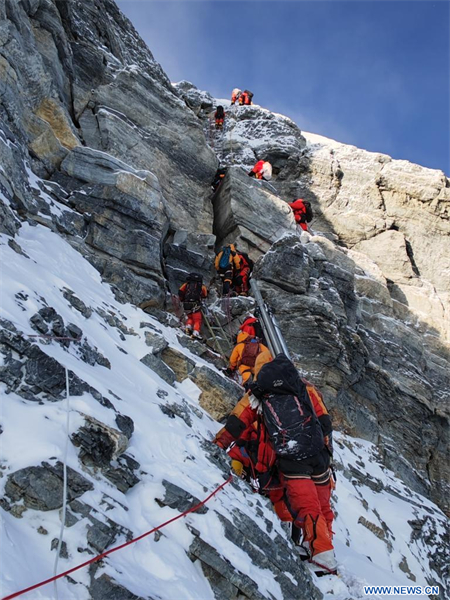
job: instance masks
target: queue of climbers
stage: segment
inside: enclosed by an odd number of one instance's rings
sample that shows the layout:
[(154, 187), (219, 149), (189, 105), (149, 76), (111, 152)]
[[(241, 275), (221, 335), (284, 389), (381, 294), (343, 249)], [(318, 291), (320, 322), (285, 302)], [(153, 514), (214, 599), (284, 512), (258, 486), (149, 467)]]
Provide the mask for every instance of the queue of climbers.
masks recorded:
[[(312, 384), (301, 378), (292, 362), (283, 354), (273, 357), (265, 342), (263, 329), (258, 318), (249, 314), (240, 326), (235, 346), (231, 353), (226, 373), (231, 376), (237, 373), (246, 392), (229, 416), (225, 425), (215, 437), (214, 442), (229, 453), (233, 472), (250, 482), (255, 491), (270, 498), (278, 518), (291, 524), (292, 539), (299, 549), (300, 558), (311, 562), (317, 575), (336, 574), (337, 565), (334, 553), (332, 524), (334, 517), (330, 502), (334, 481), (330, 465), (333, 451), (331, 420), (321, 394)], [(199, 274), (191, 273), (178, 292), (187, 315), (186, 331), (199, 338), (202, 322), (202, 302), (209, 294)], [(239, 255), (235, 247), (230, 245), (218, 253), (218, 267), (225, 250), (229, 250), (229, 258), (233, 264)]]
[[(333, 544), (333, 513), (330, 502), (334, 479), (331, 463), (333, 454), (332, 439), (332, 423), (321, 394), (315, 386), (300, 377), (296, 367), (285, 354), (271, 355), (259, 318), (249, 314), (240, 326), (225, 373), (242, 383), (245, 393), (228, 417), (225, 425), (214, 438), (214, 443), (229, 453), (233, 471), (251, 484), (255, 491), (269, 498), (278, 517), (283, 521), (290, 523), (292, 540), (298, 546), (300, 558), (309, 561), (318, 575), (336, 574), (337, 566)], [(235, 244), (226, 244), (217, 253), (214, 265), (221, 282), (222, 296), (248, 295), (253, 263), (248, 254), (239, 251)], [(178, 293), (186, 314), (186, 332), (199, 338), (202, 324), (202, 302), (209, 295), (200, 275), (191, 273), (180, 288)], [(288, 204), (299, 227), (306, 232), (313, 216), (310, 202), (299, 198)], [(269, 161), (259, 160), (247, 175), (268, 182), (272, 177), (272, 166)], [(254, 94), (236, 88), (232, 93), (231, 104), (250, 105)], [(225, 116), (223, 106), (218, 106), (214, 115), (216, 129), (223, 128)], [(226, 168), (218, 168), (213, 185), (215, 193), (226, 175)]]

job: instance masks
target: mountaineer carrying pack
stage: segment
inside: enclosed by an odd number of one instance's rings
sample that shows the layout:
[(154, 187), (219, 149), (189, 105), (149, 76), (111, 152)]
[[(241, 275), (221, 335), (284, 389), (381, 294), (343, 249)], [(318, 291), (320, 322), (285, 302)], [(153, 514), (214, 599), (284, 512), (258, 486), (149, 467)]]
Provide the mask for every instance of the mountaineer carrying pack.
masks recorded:
[(191, 273), (187, 278), (187, 284), (184, 295), (183, 304), (184, 310), (187, 312), (192, 312), (200, 309), (201, 304), (202, 282), (202, 278), (199, 274)]

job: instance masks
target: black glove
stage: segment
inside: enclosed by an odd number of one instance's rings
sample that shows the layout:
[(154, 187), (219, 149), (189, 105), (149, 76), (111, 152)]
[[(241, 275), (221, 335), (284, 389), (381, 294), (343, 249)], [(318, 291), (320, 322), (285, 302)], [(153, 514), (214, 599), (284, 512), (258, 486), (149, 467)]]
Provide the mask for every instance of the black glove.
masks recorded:
[(249, 393), (253, 395), (258, 399), (261, 400), (265, 393), (258, 385), (256, 381), (255, 383), (252, 383), (249, 387)]
[(223, 373), (229, 377), (232, 377), (234, 373), (234, 370), (229, 367), (223, 369)]

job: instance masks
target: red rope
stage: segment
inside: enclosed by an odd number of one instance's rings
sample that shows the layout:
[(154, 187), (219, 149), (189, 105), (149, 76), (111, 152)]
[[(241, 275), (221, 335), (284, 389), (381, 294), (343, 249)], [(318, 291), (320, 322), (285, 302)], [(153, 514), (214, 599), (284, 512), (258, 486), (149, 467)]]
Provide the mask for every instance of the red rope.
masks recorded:
[(79, 565), (46, 580), (2, 598), (2, 600), (10, 600), (28, 592), (43, 586), (56, 580), (68, 575), (113, 553), (141, 540), (145, 537), (159, 530), (173, 522), (197, 510), (205, 504), (232, 480), (233, 477), (231, 473), (227, 480), (215, 489), (208, 497), (186, 511), (169, 520), (136, 538), (109, 550)]

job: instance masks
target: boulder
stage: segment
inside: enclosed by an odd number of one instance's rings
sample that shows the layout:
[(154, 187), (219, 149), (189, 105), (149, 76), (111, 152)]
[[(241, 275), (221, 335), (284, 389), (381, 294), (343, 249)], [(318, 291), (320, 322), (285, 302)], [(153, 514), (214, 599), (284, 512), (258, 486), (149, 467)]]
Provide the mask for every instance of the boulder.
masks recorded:
[[(60, 461), (52, 465), (44, 461), (40, 466), (26, 467), (8, 475), (5, 490), (5, 494), (11, 502), (22, 502), (25, 507), (35, 510), (49, 511), (61, 508), (63, 504), (63, 466)], [(69, 466), (67, 472), (68, 481), (67, 496), (69, 502), (81, 496), (86, 492), (93, 489), (93, 484)]]
[(139, 360), (144, 364), (156, 373), (165, 381), (171, 385), (175, 384), (176, 376), (173, 370), (160, 358), (152, 353), (146, 355)]
[(408, 255), (408, 248), (404, 234), (398, 231), (390, 230), (381, 233), (373, 237), (368, 240), (364, 240), (354, 245), (353, 249), (367, 255), (378, 265), (386, 279), (400, 283), (410, 283), (416, 276), (410, 257)]
[(172, 293), (176, 294), (180, 286), (185, 282), (187, 274), (191, 272), (199, 273), (203, 278), (203, 283), (208, 287), (214, 270), (214, 258), (215, 260), (214, 248), (216, 240), (215, 236), (211, 234), (201, 234), (184, 230), (177, 230), (177, 231), (166, 238), (164, 249), (165, 272), (169, 282), (169, 286)]
[(287, 204), (275, 195), (273, 190), (265, 181), (257, 181), (249, 177), (244, 170), (236, 168), (230, 168), (213, 199), (214, 213), (214, 232), (217, 237), (218, 245), (237, 243), (239, 248), (243, 251), (248, 252), (251, 258), (256, 260), (270, 248), (271, 244), (288, 232), (295, 232), (297, 228), (293, 214)]
[(121, 432), (102, 423), (96, 419), (88, 415), (84, 415), (85, 423), (72, 436), (72, 441), (74, 445), (80, 448), (79, 458), (85, 464), (91, 466), (103, 467), (108, 466), (114, 460), (124, 453), (128, 446), (128, 438)]
[(292, 155), (298, 156), (306, 145), (306, 141), (297, 125), (289, 118), (272, 112), (257, 105), (250, 106), (236, 106), (228, 110), (226, 118), (227, 122), (227, 135), (223, 144), (223, 163), (241, 165), (248, 170), (252, 168), (258, 159), (271, 161), (275, 175), (283, 168)]
[(177, 382), (181, 382), (189, 376), (195, 366), (195, 362), (187, 357), (187, 356), (175, 348), (167, 347), (162, 352), (162, 358), (165, 364), (169, 366), (175, 374)]
[(202, 392), (199, 399), (199, 404), (203, 408), (216, 420), (221, 420), (227, 416), (245, 392), (241, 386), (215, 371), (205, 366), (196, 366), (192, 371), (189, 376)]

